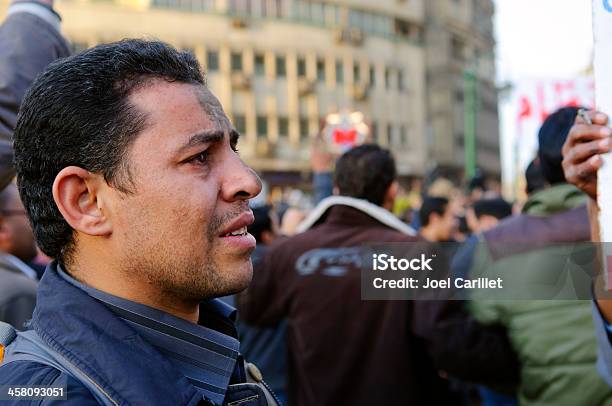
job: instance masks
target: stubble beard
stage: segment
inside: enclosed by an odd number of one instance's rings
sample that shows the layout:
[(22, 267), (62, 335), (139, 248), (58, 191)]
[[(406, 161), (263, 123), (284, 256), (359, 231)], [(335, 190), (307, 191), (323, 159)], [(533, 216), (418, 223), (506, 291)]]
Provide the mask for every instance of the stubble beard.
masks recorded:
[[(205, 238), (207, 243), (203, 256), (193, 252), (183, 255), (177, 253), (167, 239), (157, 237), (155, 242), (151, 244), (142, 240), (133, 240), (129, 245), (123, 267), (123, 272), (127, 277), (144, 276), (146, 283), (154, 287), (153, 291), (157, 291), (170, 300), (179, 300), (185, 302), (199, 302), (209, 299), (236, 293), (241, 291), (247, 287), (250, 279), (235, 273), (239, 270), (226, 269), (219, 264), (214, 252), (221, 228), (248, 208), (248, 204), (235, 206), (230, 212), (220, 216), (214, 214), (208, 225)], [(149, 255), (142, 255), (143, 251), (148, 251)], [(248, 257), (243, 258), (247, 261)]]

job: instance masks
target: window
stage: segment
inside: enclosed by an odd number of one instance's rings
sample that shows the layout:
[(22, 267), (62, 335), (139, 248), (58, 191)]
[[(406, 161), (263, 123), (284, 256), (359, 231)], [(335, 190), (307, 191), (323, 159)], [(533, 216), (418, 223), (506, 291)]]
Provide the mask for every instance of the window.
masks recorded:
[(462, 61), (465, 59), (465, 45), (461, 39), (454, 37), (451, 41), (451, 48), (452, 56), (456, 59)]
[(261, 76), (265, 75), (265, 59), (264, 55), (260, 54), (256, 54), (255, 57), (255, 74), (259, 76)]
[(268, 126), (267, 117), (258, 115), (256, 118), (256, 120), (257, 136), (261, 138), (267, 138), (268, 132)]
[(385, 68), (385, 87), (386, 89), (390, 89), (391, 87), (391, 76), (392, 74), (391, 69), (387, 68), (386, 70)]
[(410, 35), (411, 28), (411, 24), (408, 21), (400, 19), (395, 19), (394, 22), (394, 33), (397, 35), (407, 37)]
[(276, 73), (277, 77), (285, 77), (286, 75), (286, 61), (284, 57), (282, 56), (277, 56), (276, 59)]
[(361, 71), (360, 67), (358, 63), (355, 63), (353, 67), (353, 71), (354, 81), (356, 83), (361, 81)]
[(326, 10), (326, 25), (331, 27), (335, 27), (339, 25), (340, 23), (340, 11), (338, 6), (333, 4), (325, 4)]
[(318, 25), (324, 25), (325, 21), (325, 4), (323, 3), (313, 3), (311, 12), (312, 22)]
[(387, 137), (388, 145), (396, 145), (396, 143), (393, 136), (393, 129), (391, 125), (392, 124), (387, 124)]
[(219, 70), (219, 55), (217, 51), (207, 51), (207, 70), (210, 72)]
[(336, 82), (337, 84), (341, 84), (344, 83), (344, 74), (343, 65), (341, 61), (337, 61), (336, 64), (335, 68), (336, 72)]
[(278, 18), (284, 17), (285, 13), (283, 5), (284, 7), (284, 1), (282, 0), (274, 0), (274, 16)]
[(404, 87), (404, 76), (402, 71), (398, 71), (397, 82), (398, 80), (397, 87), (398, 85), (398, 90), (401, 92), (405, 90)]
[(232, 71), (241, 71), (243, 67), (243, 64), (242, 53), (238, 52), (232, 52), (231, 55), (231, 67)]
[(372, 87), (374, 87), (376, 84), (376, 78), (375, 69), (372, 65), (369, 69), (369, 82)]
[(459, 103), (463, 103), (464, 99), (464, 92), (461, 88), (461, 90), (457, 89), (455, 92), (455, 100)]
[(305, 118), (300, 118), (299, 122), (300, 136), (301, 139), (305, 139), (308, 138), (309, 134), (309, 129), (308, 120)]
[(234, 116), (234, 126), (237, 131), (241, 134), (244, 134), (246, 131), (246, 120), (244, 115), (240, 115), (236, 114)]
[(371, 138), (372, 142), (376, 142), (378, 138), (378, 125), (376, 122), (372, 122), (371, 127)]
[(317, 80), (320, 82), (325, 82), (325, 65), (324, 60), (319, 59), (316, 63), (317, 67)]
[(405, 146), (409, 146), (409, 142), (407, 130), (405, 125), (401, 125), (400, 128), (400, 141), (401, 145)]
[(278, 121), (279, 133), (280, 136), (287, 136), (289, 132), (289, 125), (288, 118), (286, 117), (279, 117)]
[(297, 65), (298, 73), (298, 77), (305, 77), (306, 75), (306, 62), (304, 58), (298, 58)]

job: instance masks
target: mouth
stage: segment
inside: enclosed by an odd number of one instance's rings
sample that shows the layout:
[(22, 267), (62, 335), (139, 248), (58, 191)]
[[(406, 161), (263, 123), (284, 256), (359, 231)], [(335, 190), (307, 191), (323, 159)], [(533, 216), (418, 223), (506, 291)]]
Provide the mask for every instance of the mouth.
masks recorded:
[(247, 227), (254, 222), (254, 217), (252, 211), (248, 210), (249, 211), (244, 212), (236, 218), (226, 227), (220, 232), (219, 237), (223, 238), (234, 237), (243, 237), (248, 235)]
[(256, 245), (256, 239), (247, 231), (247, 227), (254, 222), (254, 217), (252, 211), (248, 210), (236, 218), (226, 227), (219, 233), (219, 240), (221, 245), (232, 252), (237, 252), (248, 256), (255, 247)]
[(243, 227), (237, 230), (221, 235), (221, 237), (228, 237), (241, 236), (245, 236), (248, 234), (246, 225)]

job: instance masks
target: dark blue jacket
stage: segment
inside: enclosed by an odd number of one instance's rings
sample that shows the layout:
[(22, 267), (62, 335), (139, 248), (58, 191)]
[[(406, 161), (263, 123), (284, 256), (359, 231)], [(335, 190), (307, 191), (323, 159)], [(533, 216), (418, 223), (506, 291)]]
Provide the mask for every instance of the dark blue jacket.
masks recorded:
[[(50, 265), (40, 282), (36, 307), (31, 324), (40, 337), (94, 380), (120, 405), (197, 405), (202, 399), (201, 395), (174, 366), (104, 305), (60, 277), (54, 267)], [(67, 386), (68, 400), (47, 401), (13, 402), (20, 405), (98, 405), (89, 391), (76, 380), (59, 372), (51, 367), (25, 361), (17, 361), (0, 367), (0, 385), (17, 385), (21, 386), (42, 385)]]

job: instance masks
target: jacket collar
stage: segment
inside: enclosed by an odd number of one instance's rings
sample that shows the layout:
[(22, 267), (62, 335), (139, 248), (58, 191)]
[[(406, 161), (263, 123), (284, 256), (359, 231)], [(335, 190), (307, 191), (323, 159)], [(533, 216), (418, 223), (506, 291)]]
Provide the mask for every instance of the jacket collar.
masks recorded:
[(387, 210), (381, 207), (364, 200), (345, 196), (332, 196), (322, 200), (302, 223), (298, 226), (297, 231), (300, 233), (305, 231), (322, 221), (327, 212), (332, 208), (336, 206), (346, 206), (357, 210), (367, 215), (377, 221), (408, 236), (415, 236), (416, 232), (411, 227), (404, 223)]
[(57, 273), (56, 264), (52, 263), (47, 269), (39, 285), (37, 304), (32, 321), (32, 326), (45, 342), (65, 357), (93, 380), (120, 405), (149, 404), (196, 405), (203, 399), (198, 391), (154, 348), (144, 340), (131, 328), (117, 317), (104, 305), (91, 297), (84, 291), (62, 279)]
[(523, 209), (523, 213), (534, 215), (547, 215), (572, 209), (585, 204), (586, 202), (586, 195), (573, 185), (567, 184), (558, 184), (537, 192), (530, 196)]

